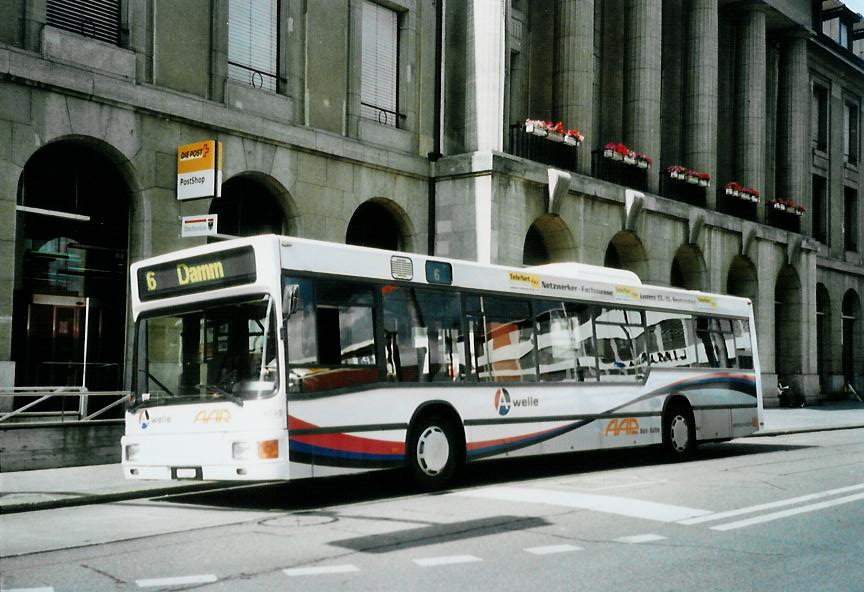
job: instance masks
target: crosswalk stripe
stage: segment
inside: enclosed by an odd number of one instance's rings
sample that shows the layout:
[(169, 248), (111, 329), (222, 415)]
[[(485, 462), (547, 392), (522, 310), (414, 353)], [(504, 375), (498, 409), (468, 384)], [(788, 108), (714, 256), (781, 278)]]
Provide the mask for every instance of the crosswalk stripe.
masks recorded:
[(828, 501), (821, 502), (800, 507), (767, 514), (735, 522), (733, 522), (712, 527), (712, 530), (723, 531), (727, 531), (763, 523), (796, 515), (815, 511), (828, 508), (835, 506), (860, 500), (864, 500), (864, 493), (852, 495)]
[(713, 521), (721, 520), (738, 516), (787, 506), (850, 492), (864, 489), (864, 484), (858, 484), (852, 486), (844, 487), (806, 495), (733, 510), (709, 514), (695, 517), (679, 521), (679, 524), (686, 525), (691, 525)]
[(471, 491), (464, 491), (453, 494), (458, 496), (491, 499), (503, 501), (526, 502), (583, 509), (662, 522), (675, 522), (711, 513), (705, 510), (622, 497), (532, 488), (504, 487), (490, 487)]
[(629, 544), (638, 544), (663, 540), (667, 540), (667, 537), (654, 534), (644, 534), (642, 535), (635, 535), (622, 537), (614, 539), (617, 542)]
[(413, 562), (422, 567), (430, 567), (465, 563), (478, 562), (482, 559), (472, 555), (455, 555), (453, 556), (446, 556), (414, 559)]
[(319, 575), (338, 574), (358, 572), (359, 568), (350, 564), (343, 564), (343, 565), (317, 566), (293, 568), (284, 569), (283, 572), (286, 576), (298, 576)]
[(137, 587), (161, 587), (185, 585), (211, 583), (217, 582), (218, 578), (212, 574), (206, 574), (204, 575), (181, 576), (175, 577), (160, 578), (136, 580)]
[(580, 551), (584, 549), (578, 546), (567, 544), (561, 544), (559, 545), (553, 545), (534, 547), (523, 549), (527, 552), (536, 555), (544, 555)]

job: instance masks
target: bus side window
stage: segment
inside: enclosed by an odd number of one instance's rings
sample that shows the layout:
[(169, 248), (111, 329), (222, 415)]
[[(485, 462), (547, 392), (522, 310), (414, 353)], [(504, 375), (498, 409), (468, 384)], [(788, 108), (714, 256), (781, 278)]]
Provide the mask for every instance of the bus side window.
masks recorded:
[(647, 311), (646, 315), (647, 319), (648, 333), (646, 338), (648, 347), (647, 348), (650, 364), (655, 367), (662, 368), (697, 367), (696, 339), (694, 331), (694, 319), (686, 313)]
[(535, 305), (538, 357), (540, 380), (548, 382), (565, 381), (573, 381), (580, 382), (597, 380), (597, 370), (593, 344), (593, 333), (589, 306), (585, 304), (537, 300)]
[(736, 320), (734, 323), (734, 330), (735, 350), (739, 368), (744, 369), (754, 369), (749, 320)]
[(536, 373), (534, 351), (534, 324), (529, 302), (515, 299), (471, 295), (465, 298), (466, 303), (472, 359), (472, 371), (479, 381), (519, 381), (532, 382), (536, 381)]
[(636, 311), (626, 311), (619, 309), (602, 309), (595, 319), (595, 328), (600, 377), (600, 382), (632, 382), (644, 380), (648, 364), (646, 350), (645, 328), (642, 322), (642, 315)]

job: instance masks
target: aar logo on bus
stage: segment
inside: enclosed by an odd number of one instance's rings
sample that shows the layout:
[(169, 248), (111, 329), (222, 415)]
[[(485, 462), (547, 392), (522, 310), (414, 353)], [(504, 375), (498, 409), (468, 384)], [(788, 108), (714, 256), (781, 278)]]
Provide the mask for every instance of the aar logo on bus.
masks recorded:
[(148, 410), (142, 410), (138, 415), (138, 421), (139, 425), (142, 430), (146, 429), (150, 423), (150, 416)]
[(496, 391), (494, 401), (495, 407), (499, 415), (503, 416), (508, 414), (511, 408), (511, 400), (509, 392), (505, 388), (501, 388)]

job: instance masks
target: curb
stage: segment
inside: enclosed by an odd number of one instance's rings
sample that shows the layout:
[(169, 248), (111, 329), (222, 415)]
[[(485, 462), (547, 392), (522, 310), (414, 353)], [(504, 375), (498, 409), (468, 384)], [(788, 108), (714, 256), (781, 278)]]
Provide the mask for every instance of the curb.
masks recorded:
[(772, 437), (786, 435), (809, 433), (817, 432), (847, 430), (864, 428), (864, 424), (851, 424), (847, 425), (816, 427), (817, 426), (794, 428), (758, 431), (747, 438)]
[(0, 515), (50, 509), (62, 508), (147, 498), (163, 496), (173, 494), (184, 494), (225, 488), (226, 484), (222, 482), (208, 482), (179, 486), (163, 487), (108, 493), (92, 493), (46, 500), (14, 502), (6, 504), (0, 503)]

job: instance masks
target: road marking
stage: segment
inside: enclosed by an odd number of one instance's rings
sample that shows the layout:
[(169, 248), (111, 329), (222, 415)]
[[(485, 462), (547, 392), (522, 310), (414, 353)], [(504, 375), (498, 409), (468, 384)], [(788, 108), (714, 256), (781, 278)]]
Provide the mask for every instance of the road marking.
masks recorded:
[(625, 516), (663, 522), (677, 522), (690, 518), (711, 514), (705, 510), (622, 497), (529, 488), (505, 487), (491, 487), (472, 491), (457, 492), (453, 495), (517, 502), (527, 502), (584, 509)]
[(321, 566), (284, 569), (283, 573), (288, 576), (300, 576), (317, 575), (338, 574), (358, 572), (359, 568), (350, 564), (345, 564), (343, 565)]
[(149, 587), (162, 587), (195, 584), (213, 583), (219, 580), (214, 574), (204, 574), (202, 575), (182, 576), (174, 577), (136, 580), (136, 584), (140, 587), (144, 588)]
[(667, 537), (654, 534), (645, 534), (643, 535), (636, 535), (621, 537), (613, 540), (617, 542), (629, 544), (637, 544), (658, 541), (667, 539)]
[(739, 521), (711, 527), (713, 530), (722, 531), (732, 530), (788, 517), (799, 514), (811, 512), (835, 506), (860, 500), (864, 500), (864, 493), (860, 493), (845, 497), (782, 511), (776, 512)]
[(478, 562), (482, 559), (472, 555), (455, 555), (453, 556), (446, 556), (426, 558), (414, 559), (413, 562), (419, 566), (424, 567), (429, 567), (449, 565), (465, 563)]
[(559, 545), (554, 545), (534, 547), (523, 549), (527, 552), (536, 555), (544, 555), (580, 551), (584, 549), (578, 546), (566, 544), (561, 544)]
[(711, 521), (715, 521), (733, 517), (791, 505), (864, 489), (864, 483), (857, 485), (834, 489), (816, 493), (763, 504), (729, 511), (715, 513), (683, 520), (679, 521), (680, 524), (687, 525), (692, 525)]

